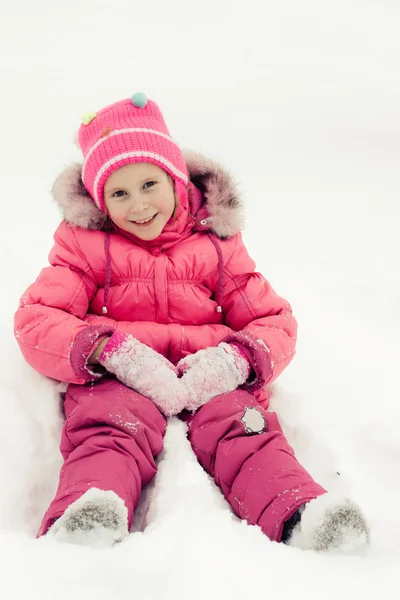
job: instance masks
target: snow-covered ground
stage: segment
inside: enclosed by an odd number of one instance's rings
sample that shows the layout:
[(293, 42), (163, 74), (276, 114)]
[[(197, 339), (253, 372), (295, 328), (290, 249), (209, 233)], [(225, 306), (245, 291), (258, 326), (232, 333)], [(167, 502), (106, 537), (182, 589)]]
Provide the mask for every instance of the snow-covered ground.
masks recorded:
[[(211, 598), (355, 598), (397, 593), (396, 574), (400, 556), (400, 467), (398, 359), (400, 285), (399, 281), (400, 43), (400, 6), (391, 0), (317, 1), (204, 1), (196, 7), (182, 0), (146, 2), (90, 0), (56, 2), (24, 0), (0, 4), (1, 205), (2, 209), (1, 262), (0, 433), (0, 597), (6, 599)], [(35, 533), (55, 489), (61, 458), (57, 449), (61, 423), (57, 389), (23, 362), (12, 333), (12, 319), (19, 297), (45, 264), (59, 216), (48, 191), (59, 170), (80, 156), (71, 141), (83, 113), (141, 90), (161, 105), (173, 136), (183, 145), (222, 161), (237, 177), (246, 202), (245, 242), (259, 269), (291, 303), (299, 322), (298, 356), (276, 384), (272, 403), (301, 461), (325, 487), (347, 491), (362, 505), (371, 523), (372, 545), (365, 558), (315, 555), (276, 544), (232, 515), (221, 495), (197, 463), (185, 437), (185, 425), (174, 418), (170, 423), (156, 481), (144, 494), (133, 533), (126, 542), (110, 550), (90, 549), (35, 538)]]

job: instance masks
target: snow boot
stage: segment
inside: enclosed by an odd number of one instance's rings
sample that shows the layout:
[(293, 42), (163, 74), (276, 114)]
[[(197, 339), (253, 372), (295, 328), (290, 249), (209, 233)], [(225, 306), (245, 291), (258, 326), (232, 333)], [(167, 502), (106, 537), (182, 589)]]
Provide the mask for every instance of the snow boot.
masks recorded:
[(326, 493), (304, 505), (294, 516), (291, 521), (292, 527), (291, 532), (284, 528), (284, 537), (282, 541), (290, 546), (308, 550), (349, 554), (364, 554), (370, 542), (370, 531), (366, 520), (359, 506), (351, 500), (342, 496)]
[(128, 518), (127, 509), (122, 499), (115, 492), (91, 488), (68, 507), (64, 513), (50, 528), (47, 535), (52, 536), (59, 541), (97, 547), (107, 547), (119, 542), (128, 534)]

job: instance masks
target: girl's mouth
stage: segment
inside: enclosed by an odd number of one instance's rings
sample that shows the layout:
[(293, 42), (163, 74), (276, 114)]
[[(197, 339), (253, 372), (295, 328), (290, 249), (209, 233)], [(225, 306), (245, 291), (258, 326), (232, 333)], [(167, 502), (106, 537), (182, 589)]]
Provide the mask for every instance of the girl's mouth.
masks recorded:
[(142, 227), (149, 226), (155, 219), (158, 214), (157, 212), (156, 214), (151, 217), (150, 218), (139, 221), (129, 221), (132, 223), (138, 226)]

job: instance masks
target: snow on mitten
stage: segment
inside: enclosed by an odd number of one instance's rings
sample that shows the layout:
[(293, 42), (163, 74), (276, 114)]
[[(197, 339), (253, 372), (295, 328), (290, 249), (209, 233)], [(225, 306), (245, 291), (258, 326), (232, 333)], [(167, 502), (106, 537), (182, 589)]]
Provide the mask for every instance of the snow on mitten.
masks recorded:
[(177, 369), (164, 357), (129, 334), (116, 331), (110, 338), (99, 357), (99, 363), (112, 373), (123, 383), (134, 390), (152, 400), (162, 413), (167, 417), (175, 415), (183, 410), (186, 398), (183, 387), (177, 376)]
[(180, 381), (184, 384), (187, 393), (186, 410), (195, 411), (215, 396), (235, 390), (238, 386), (243, 384), (249, 376), (251, 368), (245, 356), (236, 345), (222, 342), (218, 346), (200, 350), (194, 354), (184, 358), (177, 364), (178, 374), (182, 376)]

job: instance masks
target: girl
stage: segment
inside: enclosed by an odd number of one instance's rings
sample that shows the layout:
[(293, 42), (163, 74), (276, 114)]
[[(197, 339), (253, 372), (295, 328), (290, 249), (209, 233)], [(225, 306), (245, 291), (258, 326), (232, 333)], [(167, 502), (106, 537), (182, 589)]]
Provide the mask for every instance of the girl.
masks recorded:
[(297, 325), (288, 302), (277, 295), (262, 275), (254, 271), (255, 264), (246, 251), (241, 236), (241, 202), (230, 177), (219, 165), (198, 155), (184, 155), (171, 138), (157, 105), (140, 93), (84, 117), (77, 136), (85, 161), (66, 169), (55, 182), (53, 191), (64, 217), (55, 233), (49, 263), (23, 296), (15, 316), (15, 334), (27, 363), (44, 375), (69, 384), (64, 395), (65, 422), (60, 447), (64, 460), (56, 495), (45, 515), (38, 534), (83, 544), (102, 543), (111, 545), (127, 536), (142, 489), (153, 479), (166, 427), (166, 417), (178, 414), (188, 422), (188, 438), (201, 465), (213, 478), (236, 514), (252, 525), (258, 525), (271, 540), (310, 550), (362, 551), (369, 542), (369, 529), (360, 508), (353, 501), (328, 494), (297, 461), (273, 413), (269, 411), (265, 385), (274, 381), (294, 357)]

